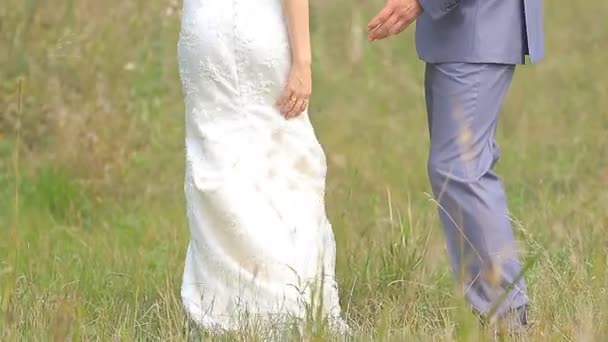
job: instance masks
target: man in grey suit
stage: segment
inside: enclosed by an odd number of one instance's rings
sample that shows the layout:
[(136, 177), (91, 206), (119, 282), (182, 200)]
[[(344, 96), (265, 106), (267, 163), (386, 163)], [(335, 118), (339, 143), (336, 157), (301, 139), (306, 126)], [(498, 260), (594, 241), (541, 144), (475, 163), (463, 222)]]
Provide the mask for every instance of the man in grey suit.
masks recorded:
[(453, 270), (473, 310), (491, 321), (501, 320), (518, 327), (527, 326), (527, 306), (526, 287), (510, 221), (502, 182), (492, 170), (499, 157), (499, 150), (494, 138), (500, 109), (511, 81), (516, 65), (525, 63), (526, 54), (534, 63), (544, 56), (542, 0), (388, 0), (385, 7), (368, 25), (370, 41), (382, 39), (401, 32), (417, 19), (416, 42), (419, 57), (426, 62), (425, 81), (425, 93), (431, 144), (428, 165), (428, 172), (434, 194), (439, 206), (439, 213), (444, 229)]

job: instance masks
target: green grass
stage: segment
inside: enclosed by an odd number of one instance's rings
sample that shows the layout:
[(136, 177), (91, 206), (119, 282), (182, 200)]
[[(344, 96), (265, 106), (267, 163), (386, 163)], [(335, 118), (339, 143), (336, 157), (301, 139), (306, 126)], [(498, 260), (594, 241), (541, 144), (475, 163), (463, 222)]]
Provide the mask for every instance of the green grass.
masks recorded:
[[(0, 327), (1, 341), (92, 340), (186, 340), (187, 330), (179, 300), (179, 286), (188, 236), (182, 194), (183, 164), (183, 107), (175, 57), (179, 19), (175, 1), (68, 1), (6, 0), (0, 7)], [(440, 228), (426, 176), (427, 134), (422, 87), (423, 67), (414, 54), (412, 30), (396, 39), (368, 46), (361, 28), (382, 1), (339, 1), (314, 2), (312, 14), (315, 84), (311, 114), (320, 139), (329, 158), (328, 213), (334, 225), (338, 246), (338, 274), (343, 306), (357, 340), (413, 340), (478, 341), (486, 338), (454, 288)], [(605, 341), (608, 336), (608, 152), (608, 82), (605, 20), (608, 4), (594, 0), (586, 5), (568, 2), (546, 4), (548, 58), (541, 64), (519, 68), (502, 114), (498, 137), (504, 155), (497, 169), (505, 180), (515, 228), (527, 263), (534, 329), (524, 338), (534, 341)], [(305, 336), (289, 335), (295, 340), (323, 341), (330, 338), (312, 330)], [(249, 341), (261, 340), (253, 331), (217, 339)]]

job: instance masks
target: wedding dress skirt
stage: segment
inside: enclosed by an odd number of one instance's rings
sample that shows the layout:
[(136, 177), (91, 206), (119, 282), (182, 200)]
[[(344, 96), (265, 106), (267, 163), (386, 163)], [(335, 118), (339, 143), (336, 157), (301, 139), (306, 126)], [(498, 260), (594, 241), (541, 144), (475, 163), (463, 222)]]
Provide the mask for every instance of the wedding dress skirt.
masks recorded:
[(307, 113), (290, 120), (284, 119), (273, 105), (286, 83), (290, 62), (289, 40), (280, 0), (185, 0), (183, 5), (182, 24), (178, 47), (179, 67), (186, 107), (186, 156), (185, 191), (191, 240), (187, 250), (181, 294), (185, 308), (191, 319), (205, 328), (238, 329), (246, 319), (303, 318), (308, 310), (320, 309), (324, 316), (340, 322), (340, 308), (335, 277), (335, 241), (325, 210), (324, 198), (326, 163), (324, 152), (317, 139)]

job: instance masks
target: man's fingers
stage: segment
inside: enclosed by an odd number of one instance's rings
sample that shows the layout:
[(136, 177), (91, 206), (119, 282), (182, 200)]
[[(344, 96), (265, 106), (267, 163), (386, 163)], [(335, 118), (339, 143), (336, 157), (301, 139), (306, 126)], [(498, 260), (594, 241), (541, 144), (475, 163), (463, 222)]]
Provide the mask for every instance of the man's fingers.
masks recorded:
[(384, 39), (385, 38), (392, 34), (391, 31), (393, 27), (394, 26), (398, 23), (399, 19), (395, 12), (394, 14), (390, 16), (380, 28), (373, 32), (369, 34), (369, 39), (373, 41), (374, 40)]
[(371, 31), (378, 28), (379, 26), (384, 24), (388, 18), (392, 15), (394, 11), (392, 7), (385, 6), (369, 23), (368, 26), (368, 31)]
[(411, 23), (411, 21), (406, 19), (401, 19), (390, 28), (390, 30), (389, 30), (391, 35), (394, 35), (399, 33), (406, 29)]

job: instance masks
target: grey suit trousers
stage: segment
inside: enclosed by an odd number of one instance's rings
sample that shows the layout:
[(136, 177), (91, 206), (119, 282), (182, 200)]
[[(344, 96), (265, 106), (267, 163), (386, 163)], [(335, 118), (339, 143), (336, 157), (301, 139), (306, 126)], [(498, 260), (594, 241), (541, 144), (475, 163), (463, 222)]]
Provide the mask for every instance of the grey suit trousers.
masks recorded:
[(516, 280), (522, 269), (515, 243), (513, 231), (510, 223), (503, 184), (497, 175), (492, 170), (499, 157), (500, 152), (495, 140), (495, 133), (500, 110), (516, 66), (503, 64), (450, 63), (432, 64), (426, 65), (425, 90), (431, 144), (428, 165), (428, 171), (434, 195), (439, 205), (439, 212), (446, 236), (448, 250), (455, 276), (463, 287), (467, 299), (475, 310), (484, 315), (496, 305), (496, 314), (500, 315), (511, 309), (527, 304), (526, 287), (524, 279)]

